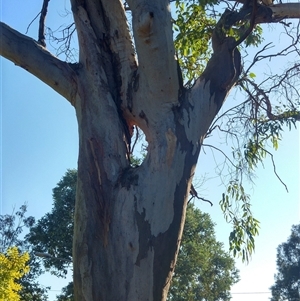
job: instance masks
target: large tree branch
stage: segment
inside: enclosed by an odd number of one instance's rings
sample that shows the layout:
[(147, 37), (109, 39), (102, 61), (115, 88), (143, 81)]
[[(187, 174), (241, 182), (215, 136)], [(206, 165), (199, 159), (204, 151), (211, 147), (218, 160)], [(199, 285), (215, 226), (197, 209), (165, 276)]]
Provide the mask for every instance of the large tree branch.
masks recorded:
[[(282, 3), (273, 5), (271, 0), (265, 0), (258, 3), (256, 1), (255, 17), (254, 24), (271, 23), (277, 23), (285, 19), (300, 19), (300, 3)], [(231, 26), (237, 22), (241, 20), (250, 20), (254, 15), (252, 14), (253, 10), (253, 3), (248, 0), (228, 0), (243, 4), (242, 8), (238, 11), (236, 10), (232, 10), (228, 20), (226, 20), (227, 25)]]
[(284, 19), (299, 19), (300, 17), (300, 3), (280, 3), (282, 4), (270, 5), (272, 6), (259, 5), (259, 7), (257, 13), (255, 22), (256, 24), (269, 23), (277, 23), (283, 20)]
[[(232, 38), (226, 36), (226, 30), (241, 20), (252, 19), (252, 23), (266, 23), (279, 22), (283, 19), (288, 18), (300, 18), (300, 3), (287, 4), (281, 4), (269, 6), (258, 4), (257, 9), (253, 9), (251, 5), (245, 6), (239, 11), (226, 10), (217, 24), (213, 33), (212, 40), (212, 44), (214, 52), (212, 57), (208, 63), (206, 69), (191, 90), (191, 98), (197, 97), (202, 102), (200, 93), (202, 88), (201, 82), (203, 81), (205, 86), (207, 85), (210, 90), (210, 103), (216, 105), (209, 107), (215, 109), (215, 112), (212, 111), (211, 117), (205, 116), (208, 121), (217, 113), (231, 88), (235, 83), (241, 72), (241, 60), (239, 52), (236, 48), (240, 41), (236, 41)], [(247, 36), (250, 32), (249, 30), (246, 32)], [(246, 35), (243, 35), (243, 40)]]
[(300, 4), (299, 2), (297, 3), (282, 3), (274, 5), (270, 7), (272, 10), (273, 14), (273, 18), (276, 20), (287, 19), (294, 18), (299, 19), (300, 17)]
[(52, 88), (67, 99), (74, 105), (76, 89), (76, 75), (74, 70), (66, 63), (61, 61), (50, 53), (35, 40), (24, 35), (11, 28), (0, 21), (0, 55), (11, 61), (34, 75)]
[[(138, 0), (127, 1), (132, 12), (132, 17), (133, 31), (136, 49), (138, 57), (140, 85), (143, 84), (148, 90), (148, 95), (143, 95), (144, 103), (155, 101), (158, 105), (166, 103), (177, 103), (178, 99), (178, 90), (179, 84), (177, 68), (177, 63), (175, 59), (175, 50), (174, 46), (169, 1), (163, 0), (158, 1)], [(151, 94), (157, 91), (161, 91), (161, 97), (152, 98)], [(164, 97), (168, 94), (168, 98)]]
[(138, 65), (134, 47), (125, 11), (125, 8), (121, 0), (105, 0), (105, 13), (106, 17), (109, 21), (109, 26), (108, 28), (110, 40), (109, 45), (112, 53), (114, 65), (120, 74), (121, 81), (118, 81), (119, 87), (119, 93), (121, 101), (121, 106), (124, 114), (129, 124), (133, 123), (132, 119), (133, 119), (132, 109), (133, 105), (130, 95), (132, 91), (133, 82), (136, 80), (137, 66)]
[[(277, 4), (268, 6), (261, 4), (258, 5), (258, 9), (256, 15), (255, 22), (256, 24), (269, 23), (276, 23), (281, 21), (284, 19), (292, 19), (294, 18), (299, 19), (300, 17), (300, 3), (279, 3), (281, 4)], [(244, 5), (245, 9), (240, 11), (239, 14), (244, 14), (246, 18), (249, 18), (249, 13), (247, 12), (253, 9), (249, 6), (247, 6), (246, 4)]]

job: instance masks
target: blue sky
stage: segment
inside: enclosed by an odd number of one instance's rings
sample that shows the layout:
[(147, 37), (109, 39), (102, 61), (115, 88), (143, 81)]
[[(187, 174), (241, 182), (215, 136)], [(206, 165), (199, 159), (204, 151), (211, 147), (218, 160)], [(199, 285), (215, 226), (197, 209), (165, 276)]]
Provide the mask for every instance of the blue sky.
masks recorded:
[[(68, 168), (76, 168), (78, 149), (77, 124), (73, 107), (53, 90), (25, 71), (5, 59), (1, 59), (1, 189), (0, 210), (1, 214), (11, 213), (14, 206), (18, 207), (26, 201), (28, 205), (28, 214), (39, 218), (52, 209), (52, 190)], [(276, 249), (279, 244), (287, 240), (292, 225), (300, 222), (299, 192), (300, 146), (299, 130), (285, 133), (278, 151), (274, 154), (276, 162), (276, 168), (282, 179), (288, 186), (289, 194), (272, 172), (273, 168), (270, 161), (266, 161), (264, 167), (259, 168), (256, 175), (255, 184), (246, 185), (251, 196), (254, 216), (261, 222), (260, 234), (256, 240), (256, 250), (249, 265), (242, 264), (240, 259), (236, 259), (242, 280), (232, 288), (233, 301), (264, 301), (269, 299), (268, 289), (273, 283), (273, 276), (276, 271)], [(204, 211), (209, 213), (216, 224), (216, 236), (228, 248), (228, 236), (231, 228), (224, 220), (218, 204), (223, 190), (223, 186), (218, 178), (213, 178), (215, 165), (213, 155), (208, 151), (200, 156), (196, 175), (198, 179), (205, 174), (213, 179), (204, 183), (200, 190), (202, 196), (208, 198), (215, 204), (212, 208), (206, 203), (199, 203), (199, 207)], [(26, 2), (14, 0), (3, 0), (1, 10), (1, 20), (24, 34), (28, 25), (40, 10), (41, 0), (32, 0), (29, 6)], [(54, 0), (50, 2), (48, 22), (60, 22), (58, 14), (63, 14), (63, 6), (57, 7), (58, 2), (63, 5), (63, 1)], [(51, 301), (61, 288), (62, 281), (49, 276), (44, 276), (41, 280), (41, 284), (52, 286)], [(33, 25), (29, 32), (32, 37), (36, 38), (37, 26)], [(281, 36), (274, 32), (274, 42), (278, 41)], [(285, 62), (283, 61), (282, 66), (276, 65), (277, 69), (283, 69)], [(68, 17), (62, 21), (68, 23)]]

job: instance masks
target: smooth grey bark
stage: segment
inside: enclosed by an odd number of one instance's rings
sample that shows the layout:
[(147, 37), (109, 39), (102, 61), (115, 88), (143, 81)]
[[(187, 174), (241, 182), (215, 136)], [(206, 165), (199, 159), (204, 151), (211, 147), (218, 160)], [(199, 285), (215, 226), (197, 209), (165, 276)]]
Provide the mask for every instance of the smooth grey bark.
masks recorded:
[[(77, 189), (73, 254), (75, 299), (79, 301), (99, 301), (165, 300), (174, 269), (184, 223), (186, 204), (201, 145), (206, 132), (240, 73), (240, 55), (230, 38), (217, 36), (213, 42), (214, 53), (203, 74), (189, 90), (183, 88), (175, 57), (169, 1), (163, 0), (150, 1), (134, 0), (127, 1), (132, 14), (134, 44), (130, 34), (122, 1), (116, 0), (70, 0), (79, 40), (79, 64), (73, 65), (61, 62), (35, 41), (20, 34), (1, 22), (1, 42), (0, 54), (32, 73), (65, 97), (76, 109), (79, 132), (78, 180)], [(130, 165), (130, 141), (133, 124), (144, 130), (148, 144), (147, 156), (141, 166), (133, 169)]]
[[(16, 31), (0, 21), (0, 55), (6, 58), (34, 75), (55, 90), (73, 104), (76, 92), (76, 74), (69, 64), (66, 63), (59, 60), (46, 49), (33, 39), (26, 36)], [(45, 66), (45, 68), (41, 68), (41, 66)]]

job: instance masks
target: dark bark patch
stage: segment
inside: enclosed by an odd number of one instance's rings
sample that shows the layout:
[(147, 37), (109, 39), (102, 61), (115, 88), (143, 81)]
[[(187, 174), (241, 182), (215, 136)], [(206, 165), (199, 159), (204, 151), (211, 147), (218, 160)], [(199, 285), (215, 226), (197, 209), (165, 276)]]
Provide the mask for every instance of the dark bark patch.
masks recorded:
[(133, 89), (136, 93), (138, 91), (139, 87), (139, 74), (136, 72), (134, 72), (133, 83)]
[[(187, 112), (191, 111), (194, 108), (187, 99), (187, 93), (183, 93), (180, 100), (181, 106), (174, 106), (173, 109), (174, 119), (176, 126), (176, 130), (175, 134), (177, 138), (177, 144), (179, 144), (180, 150), (188, 153), (193, 151), (193, 143), (187, 139), (185, 126), (179, 121), (184, 119), (183, 111), (186, 110)], [(190, 116), (184, 118), (188, 118), (187, 122), (185, 119), (185, 122), (189, 125), (191, 121)]]
[[(121, 93), (122, 79), (120, 75), (121, 71), (121, 65), (119, 55), (111, 53), (111, 62), (113, 71), (113, 79), (110, 91), (113, 96), (114, 102), (115, 102), (119, 117), (119, 119), (123, 127), (125, 136), (126, 138), (126, 148), (129, 156), (130, 149), (131, 139), (131, 132), (132, 134), (131, 126), (126, 120), (123, 114), (121, 107), (122, 101), (121, 97)], [(116, 92), (114, 94), (114, 91), (118, 91)]]
[(141, 110), (140, 114), (139, 112), (139, 117), (145, 120), (148, 127), (148, 122), (149, 122), (147, 117), (143, 110)]
[(133, 92), (137, 92), (139, 88), (139, 75), (137, 72), (137, 70), (136, 70), (132, 73), (131, 78), (131, 80), (129, 81), (126, 94), (127, 108), (128, 108), (131, 113), (133, 109), (132, 97), (133, 99)]
[(103, 158), (103, 150), (100, 143), (99, 144), (95, 138), (90, 138), (88, 144), (89, 156), (89, 160), (87, 166), (90, 168), (87, 168), (91, 185), (91, 190), (92, 194), (90, 198), (94, 203), (93, 208), (93, 213), (96, 213), (102, 225), (99, 238), (102, 238), (104, 247), (107, 245), (107, 237), (109, 229), (110, 219), (109, 204), (107, 200), (109, 199), (104, 188), (104, 187), (108, 187), (111, 185), (108, 180), (105, 172), (103, 172), (104, 168), (103, 167), (101, 158)]
[(128, 242), (130, 243), (128, 244), (131, 251), (135, 251), (135, 247), (133, 246), (132, 242)]
[[(163, 288), (168, 285), (175, 267), (175, 255), (178, 250), (180, 239), (179, 234), (183, 226), (182, 221), (187, 200), (186, 196), (187, 190), (187, 184), (190, 180), (191, 176), (191, 167), (196, 163), (200, 149), (200, 147), (193, 156), (191, 152), (186, 157), (184, 166), (185, 166), (182, 177), (175, 190), (174, 195), (174, 218), (168, 230), (164, 233), (158, 235), (153, 243), (154, 251), (154, 264), (153, 287), (153, 300), (161, 300)], [(165, 245), (165, 248), (160, 247)]]
[(239, 42), (234, 39), (233, 37), (227, 36), (227, 32), (236, 21), (244, 19), (244, 16), (240, 16), (237, 13), (227, 9), (222, 15), (215, 28), (212, 34), (212, 42), (213, 54), (200, 78), (205, 81), (205, 85), (208, 81), (210, 85), (210, 91), (211, 97), (214, 96), (214, 100), (216, 104), (217, 108), (216, 114), (222, 106), (225, 96), (238, 79), (241, 73), (241, 57), (237, 47)]
[(142, 213), (139, 213), (136, 208), (135, 212), (135, 216), (138, 229), (139, 233), (139, 251), (135, 264), (140, 267), (140, 261), (145, 258), (147, 258), (147, 255), (149, 248), (152, 248), (154, 238), (151, 234), (151, 227), (149, 222), (145, 220), (146, 213), (144, 208)]
[(224, 97), (234, 84), (238, 78), (241, 72), (241, 57), (239, 52), (237, 48), (231, 49), (234, 42), (235, 42), (233, 38), (229, 37), (224, 40), (216, 49), (210, 60), (207, 65), (205, 70), (201, 76), (201, 79), (205, 80), (205, 83), (210, 82), (210, 92), (211, 96), (216, 95), (214, 97), (217, 107), (217, 113), (221, 107), (223, 103)]
[(119, 183), (120, 183), (122, 187), (124, 187), (128, 190), (130, 189), (131, 185), (137, 186), (139, 181), (139, 177), (137, 173), (130, 167), (128, 167), (122, 174), (119, 179)]

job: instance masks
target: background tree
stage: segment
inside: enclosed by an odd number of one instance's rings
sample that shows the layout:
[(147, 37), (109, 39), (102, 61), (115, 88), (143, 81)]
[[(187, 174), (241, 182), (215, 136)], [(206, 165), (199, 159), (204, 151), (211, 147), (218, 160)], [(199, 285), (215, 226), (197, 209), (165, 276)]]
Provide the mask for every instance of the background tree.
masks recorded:
[(74, 301), (74, 289), (73, 282), (70, 282), (66, 287), (62, 288), (62, 292), (61, 294), (57, 296), (57, 301)]
[[(290, 24), (282, 22), (284, 18), (299, 18), (299, 3), (285, 3), (269, 6), (259, 1), (218, 2), (212, 1), (187, 1), (198, 15), (207, 15), (200, 22), (201, 29), (210, 21), (208, 33), (193, 27), (196, 39), (212, 43), (212, 57), (204, 55), (203, 68), (193, 81), (184, 86), (182, 78), (191, 76), (184, 68), (185, 61), (180, 54), (195, 61), (197, 51), (186, 42), (178, 43), (178, 58), (183, 68), (181, 72), (176, 59), (172, 27), (174, 23), (170, 10), (169, 1), (163, 0), (152, 1), (138, 0), (123, 1), (115, 0), (71, 0), (71, 9), (78, 38), (79, 52), (78, 60), (72, 64), (58, 59), (46, 50), (45, 27), (48, 0), (42, 6), (39, 31), (37, 40), (24, 36), (1, 22), (1, 39), (0, 54), (29, 71), (66, 98), (75, 109), (79, 128), (79, 147), (78, 174), (73, 247), (75, 300), (165, 300), (174, 270), (182, 234), (189, 191), (201, 146), (205, 146), (204, 139), (217, 129), (225, 130), (220, 126), (218, 113), (233, 86), (239, 85), (247, 95), (246, 101), (234, 106), (228, 115), (226, 125), (231, 129), (236, 118), (242, 121), (228, 133), (235, 138), (239, 147), (232, 153), (237, 162), (221, 203), (223, 209), (234, 228), (230, 236), (231, 247), (245, 258), (253, 249), (257, 223), (252, 217), (247, 195), (243, 190), (242, 181), (244, 173), (251, 174), (259, 162), (267, 155), (272, 156), (265, 146), (270, 141), (276, 149), (281, 131), (281, 124), (292, 124), (299, 119), (299, 103), (292, 98), (299, 95), (295, 79), (299, 73), (299, 63), (294, 63), (277, 76), (269, 77), (270, 86), (255, 81), (255, 75), (250, 72), (253, 64), (277, 55), (299, 54), (297, 26), (287, 30), (287, 34), (291, 39), (291, 45), (277, 54), (262, 55), (268, 47), (263, 48), (248, 66), (242, 68), (241, 53), (247, 45), (255, 43), (254, 34), (258, 24), (279, 22), (286, 27)], [(144, 132), (148, 144), (146, 157), (141, 165), (134, 168), (130, 161), (132, 149), (131, 138), (134, 125)], [(240, 216), (232, 206), (233, 201), (238, 201), (242, 212)], [(284, 103), (279, 99), (273, 101), (274, 92), (284, 96)], [(242, 132), (246, 140), (238, 141), (238, 132)], [(178, 22), (179, 31), (185, 27), (185, 22)], [(184, 11), (177, 18), (190, 16)], [(205, 49), (210, 49), (198, 43), (191, 43)], [(132, 30), (127, 24), (131, 20)], [(220, 16), (215, 11), (223, 11)]]
[(68, 170), (64, 176), (53, 190), (53, 206), (52, 211), (41, 218), (30, 229), (30, 233), (25, 238), (32, 246), (34, 252), (45, 253), (51, 255), (48, 257), (43, 257), (43, 263), (46, 269), (58, 276), (65, 276), (72, 261), (72, 249), (74, 222), (75, 199), (77, 175), (77, 170)]
[(17, 281), (25, 274), (29, 271), (29, 266), (26, 264), (29, 260), (29, 254), (25, 253), (21, 254), (17, 247), (11, 247), (4, 253), (0, 253), (0, 300), (3, 301), (9, 300), (14, 301), (19, 301), (20, 299), (19, 292), (22, 287)]
[(281, 300), (295, 301), (300, 299), (300, 225), (292, 225), (291, 235), (288, 239), (286, 243), (283, 243), (277, 247), (277, 268), (278, 272), (275, 276), (275, 284), (271, 287), (272, 295), (271, 301), (283, 301)]
[(179, 253), (177, 263), (171, 285), (168, 300), (173, 301), (192, 301), (196, 300), (201, 301), (228, 301), (231, 299), (230, 290), (231, 286), (239, 280), (239, 276), (232, 257), (223, 249), (223, 244), (216, 240), (214, 230), (214, 225), (207, 213), (203, 213), (190, 202), (187, 209), (185, 225), (182, 238), (182, 242)]
[[(0, 252), (5, 256), (9, 250), (14, 247), (18, 249), (16, 252), (13, 248), (12, 254), (17, 258), (21, 259), (20, 265), (14, 268), (24, 267), (24, 260), (22, 259), (26, 258), (26, 264), (30, 267), (26, 274), (19, 277), (17, 282), (21, 288), (18, 293), (22, 301), (46, 301), (47, 297), (46, 293), (49, 288), (47, 288), (40, 286), (37, 279), (43, 272), (40, 260), (35, 255), (30, 245), (26, 239), (24, 239), (24, 232), (34, 225), (35, 220), (32, 216), (26, 217), (27, 205), (22, 205), (19, 210), (15, 211), (10, 215), (0, 215)], [(29, 258), (20, 256), (24, 256), (20, 254), (29, 254)], [(19, 255), (15, 253), (19, 252)]]

